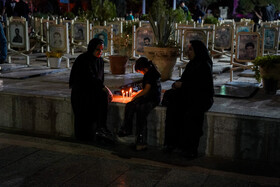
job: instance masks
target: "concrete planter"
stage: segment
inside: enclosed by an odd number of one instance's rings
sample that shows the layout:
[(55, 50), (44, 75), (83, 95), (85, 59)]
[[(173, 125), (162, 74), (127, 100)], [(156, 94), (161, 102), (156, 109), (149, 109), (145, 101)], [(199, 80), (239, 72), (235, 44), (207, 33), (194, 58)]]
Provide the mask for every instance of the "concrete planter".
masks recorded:
[(113, 56), (109, 56), (110, 64), (110, 69), (112, 74), (125, 74), (127, 62), (128, 61), (128, 57), (127, 56), (115, 55), (111, 55)]
[(165, 81), (171, 78), (174, 66), (175, 66), (177, 60), (179, 49), (177, 48), (169, 48), (149, 47), (144, 47), (144, 53), (146, 57), (150, 60), (156, 65), (158, 69), (161, 74), (161, 80), (164, 81)]

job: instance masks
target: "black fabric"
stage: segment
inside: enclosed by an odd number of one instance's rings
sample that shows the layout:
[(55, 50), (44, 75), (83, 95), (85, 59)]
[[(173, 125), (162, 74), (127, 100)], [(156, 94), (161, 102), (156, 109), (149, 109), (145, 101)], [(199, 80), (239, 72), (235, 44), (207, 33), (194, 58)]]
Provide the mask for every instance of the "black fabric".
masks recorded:
[(147, 138), (147, 118), (152, 109), (156, 107), (160, 102), (161, 93), (160, 74), (155, 68), (154, 66), (151, 66), (148, 71), (144, 76), (143, 79), (143, 86), (144, 90), (147, 84), (151, 84), (151, 88), (147, 94), (143, 96), (139, 97), (132, 101), (126, 104), (125, 111), (125, 115), (124, 124), (122, 128), (123, 129), (130, 132), (132, 131), (133, 121), (134, 114), (136, 113), (136, 132), (137, 136), (142, 135), (143, 135), (143, 140), (146, 144)]
[(152, 66), (144, 76), (143, 79), (143, 87), (144, 89), (146, 84), (150, 84), (151, 86), (151, 90), (147, 93), (146, 98), (148, 100), (154, 101), (158, 103), (160, 102), (161, 94), (161, 88), (160, 77), (161, 77), (160, 73), (156, 70), (154, 66)]
[(197, 21), (199, 18), (200, 16), (202, 20), (203, 16), (204, 18), (205, 12), (203, 12), (202, 8), (201, 10), (201, 5), (200, 4), (196, 4), (195, 7), (195, 8), (192, 18), (195, 20), (193, 21)]
[(212, 73), (212, 67), (209, 62), (201, 63), (199, 61), (193, 60), (194, 61), (190, 61), (181, 77), (180, 81), (182, 82), (182, 86), (181, 91), (183, 96), (181, 101), (184, 106), (185, 106), (183, 110), (188, 110), (186, 109), (192, 110), (201, 111), (205, 112), (206, 111), (212, 106), (213, 102), (214, 91)]
[(16, 2), (13, 0), (8, 0), (7, 2), (6, 0), (5, 7), (5, 11), (7, 15), (7, 17), (15, 16), (15, 8)]
[(147, 118), (149, 114), (158, 104), (157, 102), (149, 100), (142, 96), (142, 97), (137, 98), (134, 100), (126, 104), (125, 110), (125, 114), (124, 125), (122, 128), (127, 130), (131, 132), (132, 131), (133, 123), (133, 119), (135, 112), (136, 114), (136, 133), (137, 135), (142, 134), (144, 142), (146, 143), (147, 139)]
[(92, 139), (94, 133), (94, 129), (99, 128), (106, 128), (107, 113), (108, 101), (108, 97), (107, 93), (104, 89), (104, 63), (102, 58), (97, 58), (92, 55), (95, 48), (90, 49), (92, 50), (82, 54), (76, 59), (74, 63), (70, 74), (69, 85), (72, 89), (71, 96), (71, 102), (75, 118), (75, 136), (79, 139), (85, 140)]
[(15, 10), (16, 17), (17, 16), (26, 18), (27, 22), (28, 20), (29, 8), (27, 3), (26, 3), (22, 0), (20, 0), (20, 1), (16, 3)]
[(274, 19), (275, 8), (273, 4), (268, 4), (267, 6), (263, 7), (262, 7), (261, 11), (262, 9), (262, 21), (273, 21)]
[(166, 121), (165, 138), (165, 145), (175, 147), (186, 150), (197, 150), (200, 136), (202, 136), (202, 129), (204, 117), (204, 113), (209, 110), (213, 103), (214, 91), (212, 73), (212, 61), (208, 54), (207, 48), (201, 47), (201, 43), (197, 41), (193, 41), (191, 44), (195, 52), (195, 58), (188, 63), (184, 71), (180, 80), (182, 83), (182, 88), (167, 91), (166, 99), (167, 101)]
[(89, 91), (93, 92), (97, 92), (103, 88), (104, 86), (103, 81), (104, 83), (104, 62), (102, 58), (97, 58), (88, 52), (85, 53), (78, 56), (73, 65), (70, 75), (69, 84), (70, 88), (72, 88), (76, 87), (80, 89)]

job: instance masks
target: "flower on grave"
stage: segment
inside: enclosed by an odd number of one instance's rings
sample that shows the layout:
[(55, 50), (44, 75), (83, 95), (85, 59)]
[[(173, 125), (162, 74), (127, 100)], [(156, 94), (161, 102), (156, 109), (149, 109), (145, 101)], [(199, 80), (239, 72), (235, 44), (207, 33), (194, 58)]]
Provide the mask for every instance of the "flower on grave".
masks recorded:
[(48, 51), (47, 53), (46, 51), (46, 56), (49, 58), (60, 58), (65, 54), (63, 52), (59, 51)]
[(113, 36), (113, 43), (114, 53), (124, 56), (130, 56), (131, 48), (131, 43), (129, 35), (121, 34), (117, 34), (119, 35)]

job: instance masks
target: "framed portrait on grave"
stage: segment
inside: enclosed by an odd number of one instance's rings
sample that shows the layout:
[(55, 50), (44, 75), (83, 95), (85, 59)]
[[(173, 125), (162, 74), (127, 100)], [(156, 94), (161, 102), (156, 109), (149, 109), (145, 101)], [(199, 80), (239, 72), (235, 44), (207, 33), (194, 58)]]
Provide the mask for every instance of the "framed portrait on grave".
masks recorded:
[(15, 21), (13, 20), (9, 25), (9, 29), (10, 43), (12, 48), (14, 47), (21, 48), (25, 48), (26, 42), (27, 31), (25, 25), (25, 21)]
[(231, 26), (220, 26), (216, 28), (215, 34), (215, 38), (214, 47), (217, 49), (229, 49), (231, 46), (232, 42), (232, 38), (233, 30)]
[(272, 23), (268, 22), (262, 22), (261, 25), (262, 28), (270, 28), (272, 25)]
[(87, 40), (87, 30), (88, 32), (87, 23), (85, 22), (75, 22), (73, 23), (73, 27), (72, 31), (73, 31), (72, 35), (74, 39), (74, 41), (81, 42), (83, 42)]
[(178, 24), (177, 29), (176, 29), (178, 33), (178, 36), (177, 37), (179, 41), (178, 42), (180, 45), (182, 42), (183, 30), (190, 29), (194, 29), (194, 25), (190, 24), (191, 25), (183, 24)]
[(278, 45), (278, 30), (274, 27), (267, 28), (265, 27), (263, 28), (262, 29), (263, 42), (263, 47), (264, 51), (276, 52)]
[(29, 22), (29, 26), (33, 29), (35, 30), (35, 17), (31, 16), (30, 15)]
[(36, 34), (39, 34), (41, 31), (41, 19), (35, 18), (34, 21), (34, 30)]
[(138, 27), (136, 30), (135, 48), (135, 50), (136, 54), (140, 55), (144, 55), (144, 46), (151, 46), (154, 42), (155, 39), (153, 31), (151, 27)]
[(55, 25), (56, 23), (56, 21), (54, 20), (44, 20), (42, 21), (43, 31), (43, 38), (47, 38), (47, 23), (49, 23), (49, 28), (51, 25)]
[[(151, 27), (151, 23), (150, 25), (149, 21), (141, 21), (141, 27)], [(139, 24), (140, 24), (140, 23), (139, 22)]]
[[(278, 42), (277, 43), (279, 44), (280, 42), (280, 26), (275, 27), (277, 28), (278, 32)], [(280, 49), (279, 46), (280, 45), (278, 45), (277, 49), (279, 50)]]
[(185, 54), (185, 51), (191, 40), (198, 40), (202, 41), (207, 47), (207, 37), (206, 33), (202, 30), (194, 29), (190, 30), (186, 30), (184, 34), (184, 49), (183, 53)]
[[(62, 25), (66, 25), (67, 22), (68, 26), (68, 32), (71, 33), (72, 29), (72, 27), (73, 21), (71, 20), (63, 20)], [(71, 36), (71, 35), (70, 34), (70, 36)]]
[(63, 25), (50, 25), (49, 30), (49, 44), (52, 52), (53, 51), (65, 51), (67, 47), (67, 40), (66, 27)]
[(202, 23), (201, 28), (209, 29), (213, 29), (215, 26), (215, 24), (203, 24)]
[(184, 34), (183, 52), (183, 56), (187, 56), (186, 53), (186, 51), (191, 40), (198, 40), (202, 41), (207, 47), (207, 37), (206, 33), (202, 30), (194, 29), (190, 29), (192, 30), (186, 30)]
[(253, 30), (253, 25), (251, 24), (246, 25), (244, 24), (236, 24), (236, 34), (240, 32), (252, 32)]
[(92, 31), (93, 35), (92, 33), (93, 38), (98, 38), (103, 40), (104, 42), (104, 52), (106, 52), (110, 50), (110, 37), (111, 31), (110, 33), (111, 27), (112, 26), (94, 26), (92, 29)]
[(121, 33), (122, 28), (120, 27), (122, 27), (122, 23), (120, 22), (111, 22), (109, 23), (108, 24), (108, 25), (112, 25), (113, 29), (113, 35), (115, 36)]
[(254, 60), (259, 54), (259, 48), (260, 44), (259, 39), (260, 38), (259, 33), (253, 32), (239, 32), (236, 38), (236, 45), (235, 60), (238, 62), (248, 62)]

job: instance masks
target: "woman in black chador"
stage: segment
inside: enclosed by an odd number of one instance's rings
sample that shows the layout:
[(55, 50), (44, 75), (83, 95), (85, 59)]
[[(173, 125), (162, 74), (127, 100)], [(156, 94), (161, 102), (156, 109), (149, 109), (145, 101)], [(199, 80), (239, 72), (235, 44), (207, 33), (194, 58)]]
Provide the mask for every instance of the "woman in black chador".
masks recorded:
[(108, 88), (104, 84), (104, 62), (101, 57), (104, 46), (103, 40), (95, 38), (89, 42), (87, 52), (84, 53), (78, 56), (73, 65), (70, 76), (69, 83), (70, 88), (72, 88), (71, 97), (71, 102), (74, 114), (75, 119), (74, 123), (75, 131), (75, 135), (77, 139), (82, 140), (92, 140), (96, 137), (101, 137), (112, 141), (112, 135), (106, 126), (108, 101), (109, 103), (112, 99), (112, 94)]
[(184, 156), (191, 158), (197, 157), (197, 151), (199, 143), (199, 140), (203, 133), (202, 129), (205, 112), (209, 110), (213, 103), (214, 87), (213, 89), (212, 67), (213, 64), (206, 47), (200, 40), (191, 40), (187, 50), (187, 54), (190, 60), (185, 69), (180, 80), (173, 83), (172, 88), (166, 92), (163, 100), (163, 104), (167, 105), (165, 137), (165, 147), (167, 151), (171, 151), (176, 148), (182, 150)]

